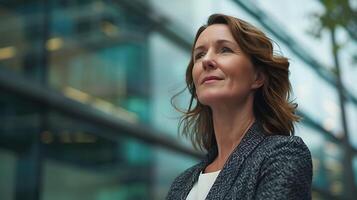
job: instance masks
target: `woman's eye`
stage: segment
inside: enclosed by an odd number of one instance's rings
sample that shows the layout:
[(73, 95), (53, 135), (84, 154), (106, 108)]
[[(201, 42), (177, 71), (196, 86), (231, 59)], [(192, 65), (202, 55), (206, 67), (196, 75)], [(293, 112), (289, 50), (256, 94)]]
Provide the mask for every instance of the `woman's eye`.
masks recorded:
[(231, 52), (233, 52), (230, 48), (226, 47), (222, 47), (221, 50), (222, 53)]
[(205, 55), (204, 54), (202, 51), (201, 53), (197, 53), (194, 58), (196, 60), (201, 58)]

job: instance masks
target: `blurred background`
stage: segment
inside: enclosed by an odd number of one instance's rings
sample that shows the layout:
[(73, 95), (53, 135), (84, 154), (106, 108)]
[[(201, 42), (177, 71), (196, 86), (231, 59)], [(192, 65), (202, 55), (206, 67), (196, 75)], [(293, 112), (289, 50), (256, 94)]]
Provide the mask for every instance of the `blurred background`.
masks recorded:
[[(263, 30), (275, 41), (275, 51), (290, 58), (291, 65), (292, 99), (299, 104), (299, 113), (304, 119), (296, 128), (296, 135), (301, 136), (312, 152), (313, 162), (313, 199), (357, 199), (357, 193), (357, 24), (357, 0), (169, 0), (0, 0), (0, 200), (116, 200), (164, 199), (172, 181), (181, 172), (199, 161), (202, 154), (193, 150), (187, 139), (177, 136), (177, 125), (180, 114), (170, 106), (170, 98), (185, 87), (184, 76), (195, 32), (211, 13), (222, 13), (232, 15), (250, 22)], [(174, 101), (181, 108), (188, 106), (189, 96), (187, 90)]]

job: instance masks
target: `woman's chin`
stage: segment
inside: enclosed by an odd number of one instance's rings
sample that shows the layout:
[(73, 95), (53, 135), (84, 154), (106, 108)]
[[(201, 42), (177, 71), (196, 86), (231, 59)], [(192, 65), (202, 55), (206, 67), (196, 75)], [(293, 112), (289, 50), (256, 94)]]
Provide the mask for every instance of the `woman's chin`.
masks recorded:
[(224, 96), (220, 95), (216, 95), (218, 94), (214, 95), (203, 95), (198, 97), (199, 100), (201, 104), (208, 106), (216, 104), (220, 102), (224, 99)]

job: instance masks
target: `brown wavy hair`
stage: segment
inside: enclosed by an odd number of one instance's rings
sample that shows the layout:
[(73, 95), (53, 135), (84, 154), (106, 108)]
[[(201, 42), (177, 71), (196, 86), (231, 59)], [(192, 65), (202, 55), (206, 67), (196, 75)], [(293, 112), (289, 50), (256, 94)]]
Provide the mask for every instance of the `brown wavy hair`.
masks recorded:
[(253, 107), (255, 118), (262, 124), (264, 129), (268, 134), (275, 135), (294, 135), (294, 122), (299, 121), (300, 117), (295, 114), (297, 104), (289, 101), (291, 87), (289, 79), (289, 62), (287, 58), (273, 53), (273, 47), (271, 39), (266, 36), (262, 31), (245, 21), (237, 18), (221, 14), (214, 14), (209, 17), (206, 25), (201, 26), (197, 32), (194, 41), (191, 54), (191, 58), (186, 71), (186, 80), (187, 88), (191, 95), (189, 106), (187, 110), (181, 110), (177, 108), (172, 100), (184, 91), (182, 91), (172, 97), (171, 101), (175, 108), (183, 113), (179, 123), (179, 129), (182, 134), (191, 139), (193, 146), (197, 149), (204, 149), (209, 150), (216, 142), (213, 125), (212, 112), (209, 106), (203, 105), (198, 101), (192, 75), (192, 71), (194, 63), (193, 58), (193, 50), (197, 40), (201, 33), (209, 26), (215, 24), (224, 24), (228, 26), (235, 40), (238, 44), (240, 48), (250, 59), (254, 67), (265, 75), (265, 81), (263, 85), (255, 91)]

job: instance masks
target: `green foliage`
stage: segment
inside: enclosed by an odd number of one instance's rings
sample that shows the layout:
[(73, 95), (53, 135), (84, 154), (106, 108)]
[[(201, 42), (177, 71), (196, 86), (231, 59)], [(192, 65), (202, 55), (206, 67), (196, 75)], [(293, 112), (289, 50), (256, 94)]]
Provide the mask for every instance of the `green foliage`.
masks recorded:
[(320, 16), (320, 20), (322, 27), (330, 29), (334, 28), (339, 25), (340, 26), (345, 27), (349, 26), (350, 23), (357, 23), (352, 21), (354, 20), (354, 17), (356, 17), (356, 12), (350, 7), (349, 2), (348, 0), (320, 0), (325, 9), (325, 12)]
[[(331, 32), (331, 33), (335, 31), (337, 27), (344, 29), (349, 35), (352, 41), (357, 42), (357, 10), (353, 10), (349, 0), (319, 0), (324, 8), (324, 13), (312, 13), (312, 19), (314, 22), (312, 28), (307, 32), (311, 35), (316, 38), (321, 38), (321, 33), (323, 30), (327, 30)], [(337, 53), (341, 49), (342, 49), (344, 45), (341, 45), (334, 41), (332, 52)], [(352, 65), (357, 64), (357, 55), (351, 55)]]

